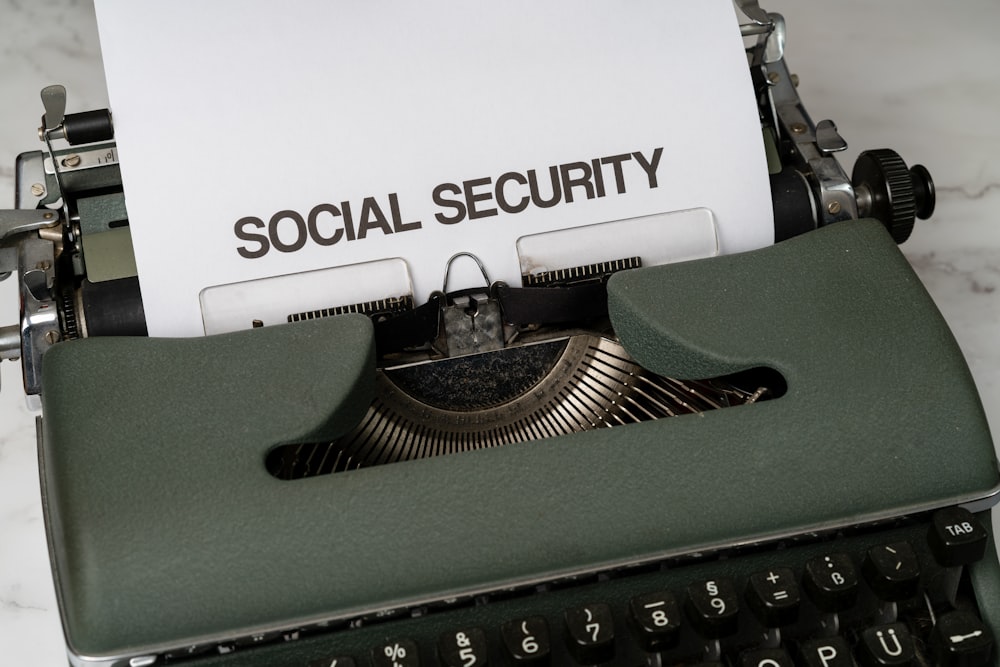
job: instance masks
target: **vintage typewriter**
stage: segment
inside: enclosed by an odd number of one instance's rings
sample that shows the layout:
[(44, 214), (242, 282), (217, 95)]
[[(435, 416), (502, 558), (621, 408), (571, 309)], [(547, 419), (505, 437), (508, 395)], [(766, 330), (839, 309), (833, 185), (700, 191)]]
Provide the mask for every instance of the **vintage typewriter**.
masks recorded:
[(847, 146), (832, 122), (810, 120), (783, 57), (784, 20), (744, 0), (742, 28), (770, 166), (776, 245), (738, 255), (647, 268), (628, 258), (525, 278), (525, 283), (435, 294), (426, 305), (384, 300), (288, 315), (289, 324), (186, 340), (147, 339), (109, 112), (65, 113), (65, 90), (46, 87), (41, 135), (47, 150), (23, 153), (17, 161), (16, 210), (0, 212), (0, 271), (19, 281), (22, 323), (0, 331), (2, 357), (22, 359), (25, 392), (43, 408), (37, 435), (51, 561), (72, 665), (324, 666), (637, 665), (817, 666), (866, 665), (997, 665), (1000, 581), (989, 516), (1000, 480), (994, 449), (974, 385), (953, 336), (896, 246), (935, 207), (932, 178), (887, 149), (863, 152), (849, 177), (834, 155)]

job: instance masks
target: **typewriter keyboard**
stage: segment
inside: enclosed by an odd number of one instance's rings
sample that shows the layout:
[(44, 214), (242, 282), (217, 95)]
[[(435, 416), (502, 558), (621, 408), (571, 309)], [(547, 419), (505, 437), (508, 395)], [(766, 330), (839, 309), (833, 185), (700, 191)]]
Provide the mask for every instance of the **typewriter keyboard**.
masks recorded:
[(164, 657), (167, 663), (191, 660), (200, 665), (263, 665), (309, 667), (480, 667), (486, 665), (623, 665), (627, 667), (689, 665), (725, 667), (974, 666), (995, 664), (995, 635), (981, 617), (969, 576), (969, 566), (982, 559), (990, 537), (980, 522), (990, 518), (953, 507), (924, 517), (828, 535), (809, 535), (766, 546), (735, 548), (712, 554), (697, 554), (643, 567), (414, 609), (393, 617), (357, 619), (340, 627), (306, 628), (203, 649)]

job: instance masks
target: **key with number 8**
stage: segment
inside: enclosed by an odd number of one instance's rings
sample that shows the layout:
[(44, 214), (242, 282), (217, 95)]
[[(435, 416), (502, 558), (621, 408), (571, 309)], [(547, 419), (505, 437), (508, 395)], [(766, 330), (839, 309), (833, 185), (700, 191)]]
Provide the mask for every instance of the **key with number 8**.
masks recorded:
[(644, 649), (651, 652), (664, 650), (676, 642), (679, 628), (681, 624), (681, 616), (676, 598), (670, 591), (661, 591), (633, 597), (629, 605), (629, 618)]

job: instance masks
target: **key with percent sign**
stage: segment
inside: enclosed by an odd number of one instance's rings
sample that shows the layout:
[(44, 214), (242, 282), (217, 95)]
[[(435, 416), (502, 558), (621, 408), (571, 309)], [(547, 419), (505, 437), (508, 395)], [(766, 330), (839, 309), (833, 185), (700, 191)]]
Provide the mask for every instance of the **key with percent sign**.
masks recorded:
[(371, 656), (374, 667), (418, 667), (419, 663), (418, 647), (412, 640), (400, 640), (381, 645), (373, 649)]

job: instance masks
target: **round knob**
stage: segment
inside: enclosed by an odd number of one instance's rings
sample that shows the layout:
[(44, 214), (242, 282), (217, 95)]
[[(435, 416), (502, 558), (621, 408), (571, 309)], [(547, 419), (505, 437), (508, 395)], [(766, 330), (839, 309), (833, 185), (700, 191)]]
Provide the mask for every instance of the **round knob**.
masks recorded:
[(895, 151), (888, 149), (877, 149), (862, 152), (854, 166), (852, 178), (857, 195), (861, 215), (874, 217), (883, 223), (897, 243), (903, 243), (910, 235), (916, 218), (927, 219), (933, 213), (936, 198), (933, 181), (927, 169), (920, 164), (908, 169), (902, 158)]

